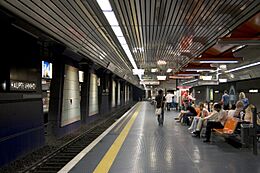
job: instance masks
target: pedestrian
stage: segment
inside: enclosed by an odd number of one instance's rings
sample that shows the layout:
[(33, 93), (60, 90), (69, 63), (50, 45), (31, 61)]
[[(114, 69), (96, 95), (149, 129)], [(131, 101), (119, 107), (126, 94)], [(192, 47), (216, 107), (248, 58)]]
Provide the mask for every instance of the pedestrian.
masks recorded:
[(164, 103), (166, 99), (165, 98), (163, 95), (163, 90), (159, 90), (158, 93), (158, 94), (155, 99), (156, 101), (156, 106), (157, 110), (159, 108), (161, 108), (161, 113), (157, 115), (157, 119), (158, 119), (159, 126), (162, 125), (163, 125), (164, 119), (164, 105), (165, 105)]

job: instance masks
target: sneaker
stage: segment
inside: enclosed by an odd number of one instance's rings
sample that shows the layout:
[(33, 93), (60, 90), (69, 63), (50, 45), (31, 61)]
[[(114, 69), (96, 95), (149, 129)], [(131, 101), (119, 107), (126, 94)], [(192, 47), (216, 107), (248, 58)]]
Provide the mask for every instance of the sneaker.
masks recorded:
[(190, 126), (188, 129), (189, 131), (193, 129), (191, 128)]

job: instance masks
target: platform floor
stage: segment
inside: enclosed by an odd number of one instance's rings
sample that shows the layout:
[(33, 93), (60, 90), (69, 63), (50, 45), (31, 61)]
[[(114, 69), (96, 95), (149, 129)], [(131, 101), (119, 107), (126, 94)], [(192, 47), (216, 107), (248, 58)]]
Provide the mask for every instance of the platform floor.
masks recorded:
[(157, 120), (154, 114), (154, 107), (148, 102), (139, 102), (128, 115), (124, 118), (99, 142), (88, 152), (78, 154), (80, 161), (76, 160), (72, 161), (61, 170), (60, 173), (68, 172), (75, 173), (88, 173), (92, 172), (105, 173), (105, 172), (118, 173), (205, 173), (260, 173), (260, 156), (254, 156), (250, 150), (246, 149), (239, 149), (230, 145), (223, 140), (213, 138), (213, 143), (202, 143), (203, 139), (192, 137), (188, 131), (188, 127), (175, 122), (174, 118), (178, 113), (174, 111), (165, 111), (165, 118), (163, 126), (158, 126)]

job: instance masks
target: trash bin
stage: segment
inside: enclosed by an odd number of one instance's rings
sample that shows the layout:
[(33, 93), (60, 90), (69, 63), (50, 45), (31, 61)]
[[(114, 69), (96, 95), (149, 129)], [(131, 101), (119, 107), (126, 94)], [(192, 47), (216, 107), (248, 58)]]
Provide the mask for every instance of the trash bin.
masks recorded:
[(252, 124), (241, 124), (241, 142), (244, 148), (245, 147), (252, 147), (253, 143), (253, 128)]

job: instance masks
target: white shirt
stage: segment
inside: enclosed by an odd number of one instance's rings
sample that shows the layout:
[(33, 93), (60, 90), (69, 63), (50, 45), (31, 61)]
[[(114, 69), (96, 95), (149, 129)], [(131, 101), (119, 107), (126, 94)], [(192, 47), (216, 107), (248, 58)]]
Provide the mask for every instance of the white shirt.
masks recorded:
[(169, 93), (164, 97), (166, 98), (166, 102), (169, 103), (173, 102), (172, 101), (172, 98), (174, 95), (170, 93)]

